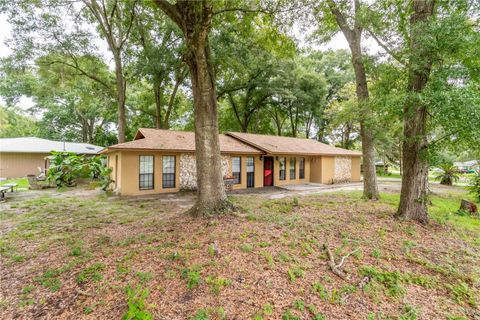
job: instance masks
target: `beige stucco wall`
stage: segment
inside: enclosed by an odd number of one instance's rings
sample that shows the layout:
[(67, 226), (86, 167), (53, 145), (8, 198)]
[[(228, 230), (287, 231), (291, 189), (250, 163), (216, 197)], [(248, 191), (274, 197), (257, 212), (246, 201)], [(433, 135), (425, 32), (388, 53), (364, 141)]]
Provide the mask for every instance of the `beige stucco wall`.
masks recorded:
[[(118, 155), (118, 165), (117, 192), (122, 195), (146, 195), (150, 194), (175, 192), (179, 191), (179, 165), (180, 153), (145, 152), (125, 151), (109, 154), (109, 166), (113, 169), (112, 174), (112, 178), (115, 179), (115, 170), (114, 166), (115, 160), (115, 155)], [(154, 189), (148, 190), (139, 190), (139, 155), (154, 155)], [(176, 177), (175, 188), (162, 188), (162, 155), (172, 155), (176, 156)]]
[(353, 182), (357, 182), (361, 181), (361, 157), (352, 157), (351, 176), (351, 181)]
[(311, 168), (310, 181), (314, 183), (330, 184), (334, 182), (335, 168), (335, 157), (331, 156), (322, 156), (320, 157), (313, 157), (311, 163)]
[(316, 157), (312, 158), (311, 167), (311, 177), (310, 175), (311, 182), (328, 184), (351, 181), (357, 182), (361, 180), (360, 171), (360, 157), (343, 157), (324, 156), (320, 157)]
[(310, 163), (310, 181), (313, 183), (322, 183), (322, 161), (321, 157), (312, 157)]
[[(302, 157), (287, 155), (279, 155), (277, 156), (273, 156), (274, 160), (274, 186), (278, 186), (296, 184), (302, 184), (310, 182), (310, 157)], [(280, 180), (280, 159), (285, 157), (286, 161), (286, 176), (285, 180)], [(296, 161), (296, 172), (295, 179), (290, 179), (290, 159), (295, 157)], [(304, 179), (299, 179), (299, 164), (300, 158), (305, 158), (305, 175)], [(263, 171), (263, 164), (262, 169)], [(262, 181), (263, 184), (263, 178)]]
[(335, 157), (329, 156), (322, 156), (321, 159), (322, 164), (321, 169), (321, 175), (322, 179), (321, 183), (328, 184), (330, 184), (334, 182), (335, 165)]
[[(181, 177), (180, 171), (181, 167), (180, 161), (182, 156), (193, 156), (193, 154), (178, 153), (152, 152), (121, 151), (108, 153), (108, 166), (112, 169), (111, 178), (115, 180), (115, 176), (117, 172), (116, 184), (111, 185), (112, 189), (122, 195), (144, 195), (160, 193), (176, 192), (180, 190), (182, 186), (180, 179)], [(231, 175), (232, 171), (231, 160), (233, 156), (241, 156), (241, 183), (233, 186), (233, 189), (241, 189), (246, 188), (247, 175), (246, 168), (246, 158), (251, 155), (255, 160), (255, 187), (263, 187), (263, 162), (258, 155), (234, 154), (222, 155), (223, 170), (222, 175)], [(154, 155), (154, 189), (150, 190), (139, 190), (139, 155)], [(162, 155), (176, 155), (176, 187), (164, 189), (162, 187)], [(118, 156), (118, 169), (115, 165), (115, 157)]]
[(232, 188), (234, 190), (247, 188), (247, 174), (246, 161), (247, 157), (254, 157), (254, 187), (256, 188), (263, 187), (263, 160), (260, 160), (260, 155), (249, 155), (233, 154), (228, 156), (229, 162), (229, 167), (228, 174), (231, 175), (232, 173), (232, 157), (238, 156), (241, 157), (241, 183), (233, 185)]
[[(108, 164), (112, 169), (112, 180), (117, 172), (116, 190), (123, 195), (138, 195), (171, 192), (178, 192), (181, 188), (181, 178), (180, 169), (181, 153), (147, 152), (141, 153), (134, 151), (122, 151), (108, 154)], [(353, 181), (360, 181), (360, 157), (346, 158), (338, 158), (330, 156), (314, 157), (305, 156), (305, 179), (299, 179), (299, 162), (301, 157), (285, 155), (272, 156), (274, 160), (274, 185), (279, 186), (293, 184), (300, 184), (312, 182), (328, 184), (340, 181), (346, 181), (347, 176)], [(233, 185), (233, 189), (242, 189), (246, 188), (247, 179), (246, 164), (246, 158), (250, 156), (254, 157), (255, 171), (254, 188), (263, 187), (263, 174), (264, 167), (263, 163), (265, 156), (260, 159), (260, 155), (234, 154), (224, 154), (222, 157), (223, 167), (222, 174), (232, 175), (232, 157), (237, 156), (241, 157), (241, 183)], [(154, 155), (154, 189), (150, 190), (139, 190), (139, 155)], [(176, 155), (176, 187), (165, 189), (162, 188), (162, 155)], [(286, 180), (279, 180), (279, 174), (280, 168), (279, 161), (281, 157), (286, 157)], [(290, 157), (296, 157), (296, 179), (290, 179)], [(118, 169), (115, 165), (115, 157), (118, 156)], [(348, 172), (343, 172), (348, 168)]]
[(118, 191), (121, 184), (121, 175), (120, 171), (121, 165), (121, 153), (119, 152), (114, 152), (107, 155), (107, 166), (112, 169), (112, 171), (110, 175), (111, 179), (114, 181), (110, 186), (114, 191)]
[(30, 153), (0, 153), (0, 178), (15, 178), (24, 177), (29, 174), (33, 174), (38, 175), (39, 173), (38, 166), (43, 170), (45, 169), (45, 158), (50, 154)]

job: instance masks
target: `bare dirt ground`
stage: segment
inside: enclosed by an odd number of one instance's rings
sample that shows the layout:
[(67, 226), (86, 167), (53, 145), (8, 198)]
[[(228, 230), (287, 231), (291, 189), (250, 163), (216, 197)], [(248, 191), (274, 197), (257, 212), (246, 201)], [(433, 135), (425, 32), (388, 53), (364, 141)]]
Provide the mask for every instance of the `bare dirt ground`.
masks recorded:
[[(217, 218), (194, 219), (182, 213), (195, 201), (192, 193), (132, 198), (107, 197), (97, 192), (76, 190), (60, 193), (54, 191), (11, 199), (0, 206), (0, 319), (117, 319), (124, 316), (129, 319), (226, 319), (476, 319), (480, 317), (478, 306), (480, 287), (480, 224), (476, 218), (453, 215), (460, 198), (467, 196), (455, 188), (438, 194), (433, 200), (431, 225), (426, 226), (396, 220), (393, 216), (398, 195), (386, 193), (381, 201), (371, 202), (362, 200), (359, 193), (344, 189), (321, 193), (308, 190), (287, 191), (274, 189), (252, 194), (232, 194), (232, 200), (240, 209), (236, 213)], [(330, 270), (324, 244), (330, 247), (337, 262), (349, 253), (345, 263), (346, 280), (339, 277)]]

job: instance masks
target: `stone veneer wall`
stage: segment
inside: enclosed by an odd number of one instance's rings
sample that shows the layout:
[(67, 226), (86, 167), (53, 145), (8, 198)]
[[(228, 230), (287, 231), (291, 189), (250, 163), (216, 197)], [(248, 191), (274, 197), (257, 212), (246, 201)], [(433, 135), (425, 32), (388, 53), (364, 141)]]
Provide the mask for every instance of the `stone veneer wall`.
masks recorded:
[[(197, 186), (196, 177), (196, 162), (195, 155), (191, 153), (184, 153), (180, 155), (180, 168), (179, 173), (180, 177), (180, 190), (195, 190)], [(229, 172), (230, 161), (230, 157), (222, 155), (221, 159), (222, 169), (222, 176), (226, 176)]]
[(334, 183), (338, 183), (347, 182), (351, 181), (352, 157), (345, 157), (337, 156), (336, 158), (335, 156), (334, 171)]

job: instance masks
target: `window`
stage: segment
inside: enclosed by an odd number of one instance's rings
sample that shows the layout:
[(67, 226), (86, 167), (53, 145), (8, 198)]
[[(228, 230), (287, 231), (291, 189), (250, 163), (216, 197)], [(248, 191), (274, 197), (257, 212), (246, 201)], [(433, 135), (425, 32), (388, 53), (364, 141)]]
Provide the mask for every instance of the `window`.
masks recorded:
[(285, 180), (286, 178), (286, 158), (280, 158), (279, 161), (279, 179), (281, 180)]
[(234, 178), (234, 184), (240, 184), (241, 182), (241, 157), (232, 157), (232, 174)]
[(290, 179), (296, 179), (296, 158), (290, 158)]
[(300, 158), (299, 165), (299, 179), (304, 179), (305, 177), (305, 158)]
[[(154, 189), (154, 156), (140, 156), (139, 161), (139, 190), (149, 190)], [(115, 170), (118, 171), (118, 167), (116, 166)], [(117, 158), (116, 159), (116, 165), (118, 165)]]
[(175, 156), (163, 156), (162, 161), (162, 188), (175, 188), (175, 169), (176, 161)]
[(254, 187), (254, 157), (247, 157), (246, 162), (247, 181), (247, 188)]

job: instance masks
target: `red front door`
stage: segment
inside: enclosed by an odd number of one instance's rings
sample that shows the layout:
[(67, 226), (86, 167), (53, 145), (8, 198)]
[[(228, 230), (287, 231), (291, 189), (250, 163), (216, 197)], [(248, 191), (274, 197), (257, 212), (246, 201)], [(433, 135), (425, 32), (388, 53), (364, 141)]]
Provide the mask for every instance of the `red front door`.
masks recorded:
[(264, 186), (273, 186), (273, 157), (264, 157)]

